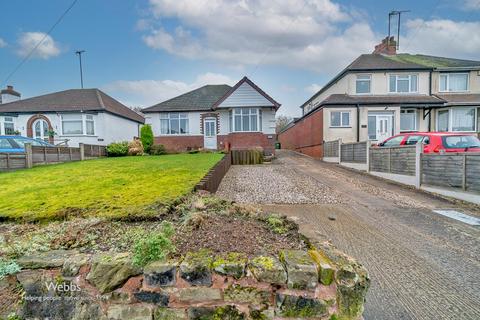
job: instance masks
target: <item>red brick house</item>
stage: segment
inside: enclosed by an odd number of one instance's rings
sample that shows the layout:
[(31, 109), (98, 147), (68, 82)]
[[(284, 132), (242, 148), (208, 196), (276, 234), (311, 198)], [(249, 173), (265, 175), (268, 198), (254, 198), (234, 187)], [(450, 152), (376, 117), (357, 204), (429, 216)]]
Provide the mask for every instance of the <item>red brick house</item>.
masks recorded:
[(142, 110), (146, 117), (146, 123), (151, 124), (155, 137), (155, 143), (164, 145), (167, 150), (176, 152), (201, 148), (214, 150), (233, 149), (250, 149), (259, 147), (263, 149), (265, 154), (273, 154), (275, 139), (275, 115), (280, 105), (249, 79), (245, 77), (233, 87), (226, 85), (207, 85), (171, 99)]

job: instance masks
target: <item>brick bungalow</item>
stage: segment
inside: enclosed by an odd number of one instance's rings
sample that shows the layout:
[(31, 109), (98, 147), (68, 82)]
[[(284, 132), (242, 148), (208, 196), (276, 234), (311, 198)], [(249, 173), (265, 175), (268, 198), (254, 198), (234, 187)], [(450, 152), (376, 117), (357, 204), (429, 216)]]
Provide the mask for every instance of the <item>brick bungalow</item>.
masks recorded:
[(275, 115), (280, 105), (249, 79), (245, 77), (233, 87), (226, 85), (207, 85), (142, 110), (146, 117), (146, 123), (151, 124), (155, 137), (155, 143), (164, 145), (167, 150), (177, 152), (201, 148), (214, 150), (263, 148), (265, 154), (273, 154), (275, 138)]

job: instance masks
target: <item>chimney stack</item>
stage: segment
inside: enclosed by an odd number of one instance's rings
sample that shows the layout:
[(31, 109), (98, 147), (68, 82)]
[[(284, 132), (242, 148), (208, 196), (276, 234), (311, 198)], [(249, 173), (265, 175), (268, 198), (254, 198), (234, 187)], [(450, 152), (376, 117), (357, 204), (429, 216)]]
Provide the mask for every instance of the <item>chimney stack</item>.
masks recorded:
[(7, 88), (2, 90), (0, 90), (0, 104), (17, 101), (20, 100), (21, 96), (21, 95), (19, 92), (15, 91), (13, 86), (9, 85), (7, 85)]
[(396, 42), (393, 36), (389, 37), (387, 35), (387, 37), (383, 39), (381, 43), (375, 46), (375, 50), (372, 52), (375, 54), (396, 55)]

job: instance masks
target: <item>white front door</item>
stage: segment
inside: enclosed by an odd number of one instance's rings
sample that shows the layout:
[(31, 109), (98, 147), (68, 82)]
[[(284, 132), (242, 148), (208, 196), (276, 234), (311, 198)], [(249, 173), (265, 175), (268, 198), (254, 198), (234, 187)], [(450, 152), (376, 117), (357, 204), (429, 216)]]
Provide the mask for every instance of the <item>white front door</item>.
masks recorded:
[(207, 149), (213, 149), (213, 150), (217, 149), (217, 133), (216, 124), (217, 120), (214, 118), (206, 118), (204, 121), (204, 148)]
[(376, 136), (376, 140), (379, 141), (383, 141), (393, 135), (392, 118), (391, 116), (382, 116), (378, 115), (376, 118), (376, 130), (377, 128)]
[(48, 124), (45, 120), (41, 119), (37, 120), (33, 123), (33, 138), (36, 139), (45, 141), (49, 142), (49, 129)]

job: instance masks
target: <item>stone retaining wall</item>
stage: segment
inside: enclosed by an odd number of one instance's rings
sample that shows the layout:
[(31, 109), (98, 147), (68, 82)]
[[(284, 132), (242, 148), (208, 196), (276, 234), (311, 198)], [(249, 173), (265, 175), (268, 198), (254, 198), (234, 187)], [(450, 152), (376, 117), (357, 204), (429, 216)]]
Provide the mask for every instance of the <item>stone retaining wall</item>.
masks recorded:
[(361, 319), (365, 295), (369, 284), (367, 271), (352, 259), (324, 244), (320, 250), (300, 251), (294, 250), (282, 251), (278, 257), (259, 256), (248, 259), (241, 254), (232, 253), (216, 257), (205, 251), (187, 254), (183, 259), (165, 262), (153, 262), (142, 268), (133, 265), (128, 253), (81, 254), (73, 251), (55, 251), (23, 257), (17, 261), (23, 270), (0, 281), (0, 291), (22, 288), (23, 303), (16, 306), (14, 312), (22, 318), (39, 319), (151, 319), (293, 319)]

